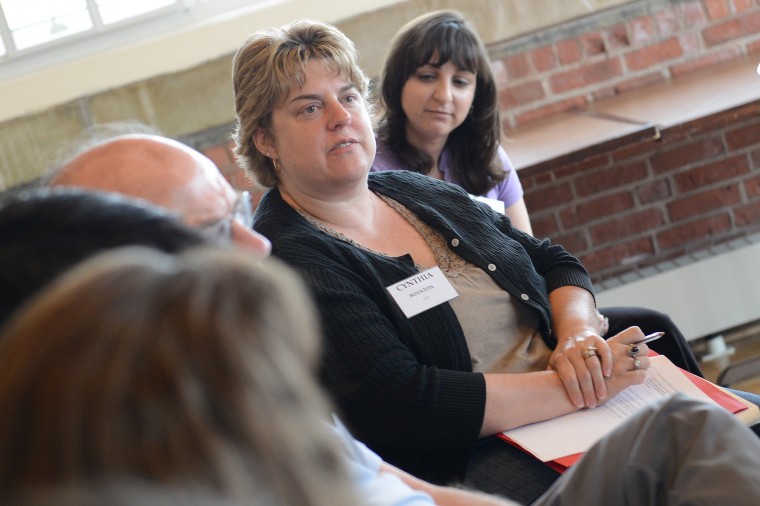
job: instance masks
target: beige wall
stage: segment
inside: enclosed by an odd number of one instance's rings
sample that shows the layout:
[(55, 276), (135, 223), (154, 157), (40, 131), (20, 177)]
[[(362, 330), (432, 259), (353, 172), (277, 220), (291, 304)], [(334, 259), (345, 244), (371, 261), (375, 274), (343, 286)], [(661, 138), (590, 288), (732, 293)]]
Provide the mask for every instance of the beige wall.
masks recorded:
[(231, 54), (248, 33), (259, 28), (285, 23), (297, 17), (312, 17), (337, 24), (356, 42), (362, 54), (362, 63), (371, 76), (378, 73), (390, 38), (402, 24), (418, 14), (441, 8), (456, 8), (467, 14), (476, 25), (487, 43), (493, 43), (626, 2), (622, 0), (424, 0), (359, 0), (345, 1), (282, 0), (266, 2), (266, 8), (257, 7), (235, 16), (207, 20), (190, 30), (54, 66), (0, 82), (0, 189), (33, 179), (45, 169), (60, 148), (93, 123), (126, 120), (136, 120), (153, 125), (168, 136), (181, 137), (230, 123), (234, 118), (229, 80)]

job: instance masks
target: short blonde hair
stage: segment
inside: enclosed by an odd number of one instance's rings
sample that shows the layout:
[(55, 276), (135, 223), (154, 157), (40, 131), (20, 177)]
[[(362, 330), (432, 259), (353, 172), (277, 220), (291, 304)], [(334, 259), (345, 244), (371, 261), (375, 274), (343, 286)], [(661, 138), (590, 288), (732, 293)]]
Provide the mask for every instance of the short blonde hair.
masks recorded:
[(243, 43), (233, 58), (233, 85), (237, 122), (233, 136), (238, 164), (252, 175), (261, 186), (270, 187), (277, 185), (277, 176), (272, 160), (257, 150), (252, 138), (257, 129), (263, 129), (266, 134), (271, 135), (271, 119), (273, 110), (284, 101), (291, 89), (303, 87), (305, 79), (305, 66), (312, 59), (326, 61), (335, 68), (336, 72), (346, 77), (366, 99), (369, 80), (358, 64), (358, 52), (353, 42), (334, 26), (313, 20), (298, 20), (285, 26), (256, 32)]

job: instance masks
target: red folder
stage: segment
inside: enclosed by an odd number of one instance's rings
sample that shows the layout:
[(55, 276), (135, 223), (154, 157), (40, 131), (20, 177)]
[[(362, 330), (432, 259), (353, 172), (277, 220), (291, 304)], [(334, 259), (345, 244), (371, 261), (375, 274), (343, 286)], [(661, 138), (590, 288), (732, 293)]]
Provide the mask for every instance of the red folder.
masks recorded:
[[(702, 378), (682, 369), (684, 375), (688, 378), (701, 390), (717, 403), (732, 413), (736, 414), (749, 408), (746, 405), (732, 396), (716, 385)], [(545, 462), (546, 465), (561, 473), (565, 471), (579, 460), (584, 454), (580, 453), (560, 458), (552, 461)], [(518, 447), (515, 443), (502, 434), (498, 435), (505, 441)], [(650, 350), (649, 356), (654, 356), (659, 355), (655, 352)]]

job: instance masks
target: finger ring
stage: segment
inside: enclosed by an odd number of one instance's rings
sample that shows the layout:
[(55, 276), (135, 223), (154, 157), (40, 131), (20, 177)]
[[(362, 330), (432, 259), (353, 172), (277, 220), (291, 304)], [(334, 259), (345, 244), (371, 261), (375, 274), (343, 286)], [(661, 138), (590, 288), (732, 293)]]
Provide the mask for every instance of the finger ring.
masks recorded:
[(593, 346), (589, 346), (585, 351), (584, 356), (584, 358), (590, 358), (596, 356), (597, 356), (597, 347)]
[(635, 358), (639, 352), (641, 350), (640, 349), (637, 345), (631, 344), (633, 345), (629, 345), (629, 349), (628, 352), (630, 356)]
[(634, 364), (634, 370), (637, 370), (641, 368), (641, 363), (639, 359), (636, 358), (635, 357), (633, 362)]

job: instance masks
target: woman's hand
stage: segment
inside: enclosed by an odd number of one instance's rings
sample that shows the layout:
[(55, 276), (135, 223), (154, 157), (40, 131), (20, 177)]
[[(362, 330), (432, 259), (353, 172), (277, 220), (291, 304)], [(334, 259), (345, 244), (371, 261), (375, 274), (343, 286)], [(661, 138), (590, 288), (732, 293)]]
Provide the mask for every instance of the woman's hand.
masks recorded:
[(650, 350), (646, 344), (632, 344), (635, 342), (645, 338), (639, 327), (631, 327), (608, 339), (608, 344), (612, 350), (614, 363), (612, 373), (607, 380), (608, 395), (604, 402), (610, 399), (629, 386), (643, 383), (646, 378), (646, 372), (651, 364), (648, 354)]
[(565, 340), (559, 343), (550, 357), (547, 368), (557, 372), (572, 403), (578, 408), (589, 407), (595, 407), (599, 402), (607, 397), (607, 388), (605, 380), (612, 373), (613, 363), (612, 352), (609, 345), (598, 333), (586, 333)]
[[(588, 333), (567, 339), (560, 343), (550, 357), (547, 368), (557, 372), (572, 403), (579, 408), (586, 407), (592, 408), (630, 385), (642, 382), (645, 377), (645, 371), (649, 366), (649, 361), (646, 355), (649, 348), (645, 345), (638, 345), (635, 358), (630, 354), (630, 343), (643, 339), (645, 335), (636, 327), (631, 327), (606, 341), (596, 333)], [(634, 371), (635, 359), (638, 360), (638, 370)]]

